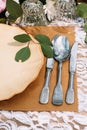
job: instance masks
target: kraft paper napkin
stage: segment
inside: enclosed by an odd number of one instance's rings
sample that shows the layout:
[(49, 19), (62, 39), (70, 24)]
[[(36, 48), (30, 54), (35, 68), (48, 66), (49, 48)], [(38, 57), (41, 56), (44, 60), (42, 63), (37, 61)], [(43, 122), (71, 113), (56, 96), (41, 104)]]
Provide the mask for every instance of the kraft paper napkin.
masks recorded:
[[(67, 90), (69, 79), (69, 61), (67, 61), (63, 62), (62, 73), (62, 83), (64, 95), (64, 100), (63, 105), (59, 106), (56, 106), (52, 104), (52, 99), (53, 91), (57, 81), (58, 67), (58, 62), (55, 61), (53, 71), (52, 69), (50, 84), (50, 95), (48, 104), (46, 104), (44, 105), (39, 103), (39, 99), (40, 93), (42, 89), (44, 82), (45, 78), (46, 64), (46, 58), (45, 58), (43, 67), (42, 68), (36, 80), (31, 83), (24, 92), (20, 93), (21, 94), (16, 95), (10, 99), (9, 100), (1, 101), (0, 104), (0, 109), (7, 110), (15, 110), (32, 111), (65, 111), (78, 111), (78, 107), (77, 90), (77, 78), (75, 73), (75, 77), (74, 81), (75, 95), (75, 100), (74, 104), (70, 105), (66, 104), (65, 101), (66, 90)], [(36, 34), (42, 34), (40, 33), (47, 35), (52, 39), (55, 34), (64, 35), (68, 37), (71, 44), (73, 44), (75, 40), (75, 38), (74, 27), (72, 26), (61, 27), (55, 26), (47, 26), (49, 27), (43, 26), (34, 26), (32, 27), (28, 27), (24, 28), (26, 32), (32, 34), (34, 36)]]

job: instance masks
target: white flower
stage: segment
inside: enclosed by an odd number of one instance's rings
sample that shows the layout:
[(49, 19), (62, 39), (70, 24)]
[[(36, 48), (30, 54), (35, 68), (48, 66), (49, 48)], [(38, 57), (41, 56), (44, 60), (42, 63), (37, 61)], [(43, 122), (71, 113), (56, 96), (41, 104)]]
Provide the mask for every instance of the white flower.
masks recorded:
[(46, 0), (46, 3), (43, 7), (44, 11), (45, 9), (45, 14), (46, 14), (49, 21), (53, 20), (57, 15), (55, 6), (53, 5), (55, 5), (55, 1), (50, 0)]

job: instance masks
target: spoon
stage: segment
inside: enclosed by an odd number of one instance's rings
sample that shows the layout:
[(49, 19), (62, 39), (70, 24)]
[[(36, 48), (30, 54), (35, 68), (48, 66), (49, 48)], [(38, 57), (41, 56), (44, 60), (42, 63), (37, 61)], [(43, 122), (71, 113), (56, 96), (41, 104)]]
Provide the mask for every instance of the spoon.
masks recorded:
[(53, 98), (52, 103), (55, 105), (61, 105), (63, 102), (63, 92), (62, 88), (61, 79), (62, 73), (61, 75), (62, 69), (62, 62), (68, 59), (69, 59), (71, 47), (70, 48), (70, 44), (67, 37), (63, 36), (60, 36), (56, 35), (56, 37), (55, 35), (56, 39), (54, 43), (53, 44), (54, 59), (59, 62), (58, 73), (58, 79), (57, 84), (54, 89)]

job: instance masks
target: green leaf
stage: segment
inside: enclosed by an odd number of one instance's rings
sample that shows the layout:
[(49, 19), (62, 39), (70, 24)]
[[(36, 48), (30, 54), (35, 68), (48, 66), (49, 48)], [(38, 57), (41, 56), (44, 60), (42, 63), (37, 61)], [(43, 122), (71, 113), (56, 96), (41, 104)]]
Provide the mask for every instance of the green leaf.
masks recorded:
[(30, 50), (28, 46), (26, 47), (25, 47), (21, 49), (16, 53), (15, 59), (18, 63), (20, 60), (23, 62), (29, 58), (30, 56)]
[(84, 28), (85, 32), (87, 32), (87, 23), (85, 23)]
[(14, 38), (15, 40), (23, 43), (27, 42), (31, 40), (30, 36), (26, 34), (22, 34), (14, 36)]
[(83, 3), (79, 4), (78, 3), (76, 10), (77, 15), (83, 18), (87, 18), (87, 4)]
[(51, 43), (51, 42), (49, 38), (50, 37), (48, 37), (45, 35), (41, 34), (37, 34), (36, 36), (35, 34), (35, 38), (38, 42), (39, 41), (40, 44), (50, 45)]
[(12, 0), (7, 0), (6, 3), (6, 8), (10, 15), (14, 17), (16, 19), (22, 15), (23, 13), (23, 11), (20, 5), (21, 4), (19, 4)]
[(50, 58), (53, 57), (53, 51), (50, 45), (51, 45), (51, 41), (50, 41), (49, 37), (48, 37), (45, 35), (41, 34), (37, 34), (36, 36), (35, 34), (35, 38), (38, 42), (39, 40), (39, 42), (41, 45), (41, 46), (43, 53), (45, 56)]
[(16, 18), (13, 16), (9, 15), (8, 18), (11, 22), (14, 22)]
[(53, 51), (51, 47), (52, 46), (47, 45), (43, 45), (43, 43), (41, 46), (43, 53), (46, 57), (51, 58), (53, 57)]
[(85, 38), (85, 42), (87, 43), (87, 35)]
[(6, 19), (4, 18), (0, 18), (0, 23), (6, 23)]

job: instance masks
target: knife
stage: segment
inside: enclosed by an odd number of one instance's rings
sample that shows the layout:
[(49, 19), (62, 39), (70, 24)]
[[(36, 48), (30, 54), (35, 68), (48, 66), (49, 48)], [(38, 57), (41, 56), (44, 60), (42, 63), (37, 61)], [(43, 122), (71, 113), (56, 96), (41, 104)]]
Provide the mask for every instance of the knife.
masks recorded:
[(70, 60), (70, 76), (68, 89), (66, 95), (66, 103), (69, 104), (73, 104), (74, 102), (74, 94), (75, 96), (74, 89), (74, 77), (76, 69), (77, 55), (78, 44), (76, 41), (73, 46), (72, 46)]
[(46, 75), (45, 82), (40, 95), (40, 103), (43, 104), (47, 104), (49, 99), (49, 89), (50, 75), (53, 68), (54, 63), (54, 59), (53, 58), (49, 58), (47, 59), (46, 68)]

